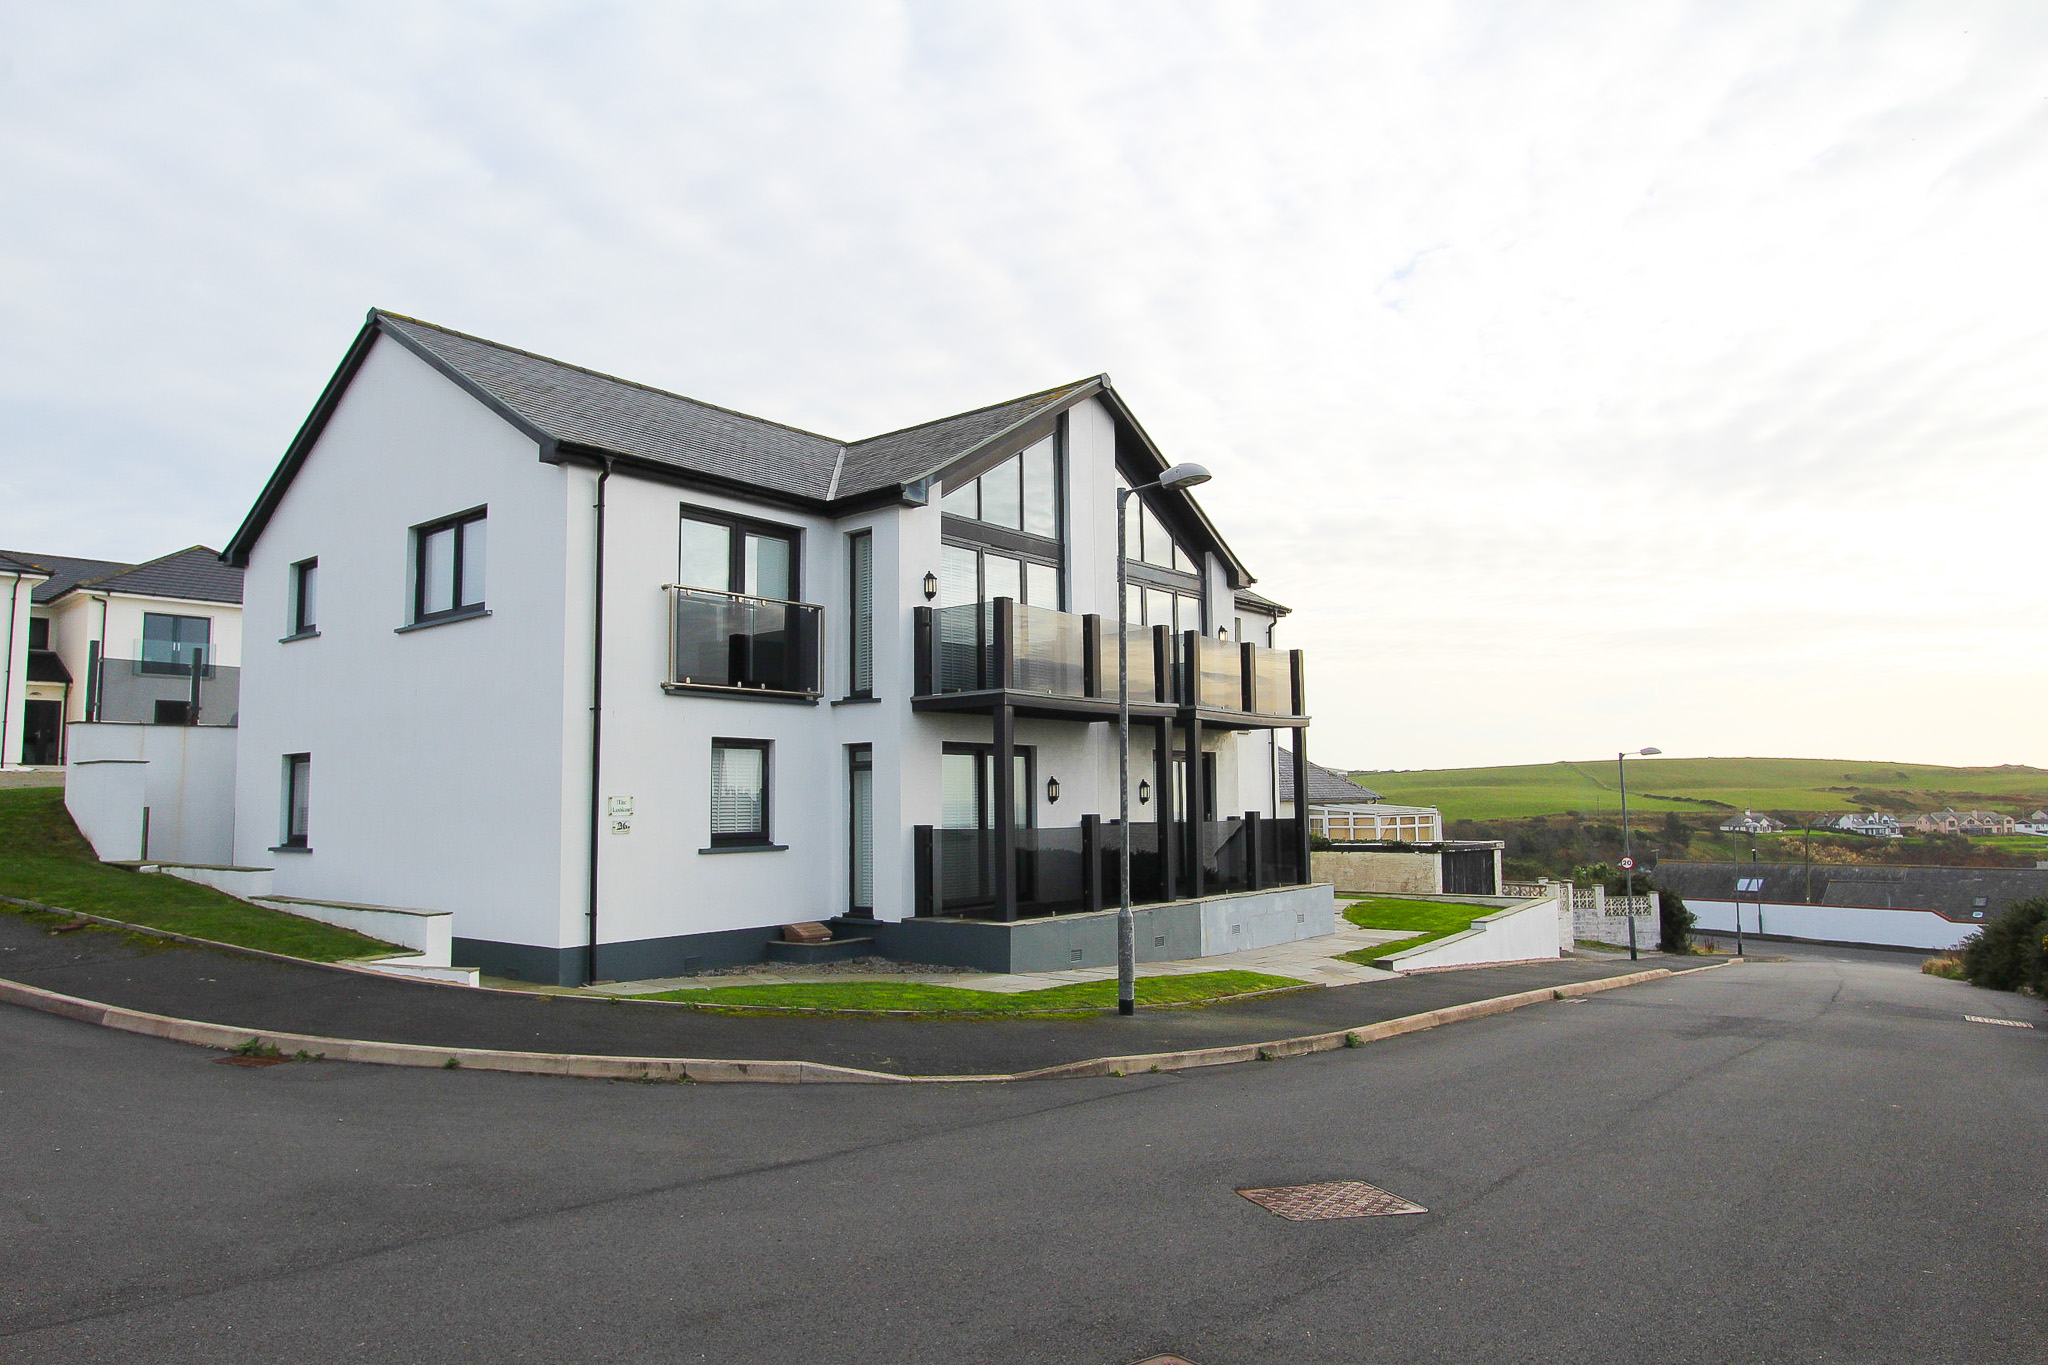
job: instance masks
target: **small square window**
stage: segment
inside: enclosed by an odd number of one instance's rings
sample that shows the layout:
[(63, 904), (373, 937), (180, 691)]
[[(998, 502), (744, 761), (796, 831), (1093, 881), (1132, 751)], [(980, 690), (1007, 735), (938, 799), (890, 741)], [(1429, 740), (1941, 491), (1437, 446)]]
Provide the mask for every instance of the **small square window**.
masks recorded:
[(769, 742), (764, 740), (714, 739), (712, 746), (711, 781), (711, 841), (713, 846), (760, 845), (769, 843)]
[(414, 584), (413, 621), (419, 623), (479, 612), (484, 608), (484, 591), (487, 509), (480, 508), (414, 529)]

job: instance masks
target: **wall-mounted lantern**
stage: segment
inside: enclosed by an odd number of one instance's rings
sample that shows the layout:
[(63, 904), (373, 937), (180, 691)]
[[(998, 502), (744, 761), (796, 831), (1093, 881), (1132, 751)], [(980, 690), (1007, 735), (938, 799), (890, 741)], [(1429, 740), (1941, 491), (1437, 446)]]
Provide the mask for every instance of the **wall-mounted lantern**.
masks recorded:
[(1149, 803), (1150, 793), (1150, 785), (1148, 780), (1141, 780), (1138, 786), (1138, 800), (1141, 805)]
[(1048, 777), (1046, 784), (1046, 797), (1049, 804), (1056, 804), (1059, 799), (1061, 790), (1060, 783), (1056, 777)]
[(939, 588), (939, 582), (935, 573), (928, 571), (923, 580), (923, 589), (925, 598), (929, 602), (936, 598)]

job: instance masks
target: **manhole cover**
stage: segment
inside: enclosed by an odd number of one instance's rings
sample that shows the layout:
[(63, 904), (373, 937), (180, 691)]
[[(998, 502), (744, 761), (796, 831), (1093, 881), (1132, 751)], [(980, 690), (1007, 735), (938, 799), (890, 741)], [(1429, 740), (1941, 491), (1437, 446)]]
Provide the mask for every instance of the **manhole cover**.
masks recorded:
[(1367, 1183), (1355, 1181), (1341, 1181), (1286, 1187), (1238, 1190), (1242, 1196), (1280, 1216), (1292, 1220), (1310, 1220), (1425, 1213), (1425, 1208)]
[(1966, 1020), (1970, 1022), (2028, 1029), (2032, 1029), (2034, 1025), (2028, 1022), (1999, 1018), (1965, 1015)]
[(236, 1054), (216, 1059), (216, 1064), (247, 1067), (264, 1067), (282, 1064), (289, 1059), (279, 1056), (249, 1055)]

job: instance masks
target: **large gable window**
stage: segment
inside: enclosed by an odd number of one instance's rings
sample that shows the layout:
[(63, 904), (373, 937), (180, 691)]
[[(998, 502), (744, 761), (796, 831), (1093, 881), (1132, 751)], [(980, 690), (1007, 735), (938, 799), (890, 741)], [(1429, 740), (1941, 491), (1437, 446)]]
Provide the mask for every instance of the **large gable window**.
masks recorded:
[(1059, 533), (1059, 483), (1056, 439), (1050, 435), (973, 480), (944, 495), (940, 510), (951, 515), (1047, 539), (1056, 539)]
[[(1124, 503), (1126, 523), (1126, 559), (1160, 568), (1190, 574), (1197, 572), (1196, 564), (1167, 529), (1150, 506), (1146, 505), (1141, 496), (1126, 499)], [(1119, 479), (1120, 493), (1129, 486)]]

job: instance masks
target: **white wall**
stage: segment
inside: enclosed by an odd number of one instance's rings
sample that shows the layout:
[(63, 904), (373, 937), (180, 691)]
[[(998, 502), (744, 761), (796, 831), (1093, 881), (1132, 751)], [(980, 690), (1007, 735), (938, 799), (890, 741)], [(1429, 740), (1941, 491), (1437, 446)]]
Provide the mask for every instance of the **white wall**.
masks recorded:
[[(548, 944), (564, 943), (580, 908), (563, 905), (564, 718), (588, 699), (564, 697), (565, 674), (584, 650), (565, 641), (565, 522), (588, 498), (559, 467), (540, 463), (536, 446), (396, 343), (378, 339), (255, 547), (245, 577), (246, 640), (238, 781), (237, 862), (275, 866), (279, 895), (453, 911), (456, 935)], [(406, 633), (412, 526), (481, 504), (490, 506), (485, 598), (491, 615)], [(282, 836), (284, 754), (312, 754), (309, 853), (272, 853)], [(315, 555), (320, 559), (319, 636), (286, 644), (291, 564)]]
[(45, 581), (44, 577), (8, 572), (0, 580), (0, 768), (19, 766), (24, 732), (24, 700), (28, 694), (26, 678), (29, 622), (32, 614), (31, 596), (35, 586)]
[[(1739, 909), (1744, 933), (1764, 932), (1776, 936), (1809, 940), (1939, 950), (1955, 948), (1983, 927), (1983, 923), (1961, 924), (1926, 910), (1822, 906), (1818, 905), (1763, 903), (1760, 929), (1756, 902), (1742, 902)], [(1687, 906), (1697, 919), (1695, 929), (1733, 933), (1736, 926), (1736, 904), (1731, 902), (1688, 899)]]
[[(73, 818), (103, 860), (148, 859), (222, 865), (232, 862), (237, 732), (234, 728), (76, 723), (69, 727), (65, 800)], [(145, 806), (149, 811), (147, 852), (141, 847)]]
[(1383, 958), (1383, 964), (1397, 971), (1407, 971), (1559, 957), (1559, 936), (1561, 920), (1557, 900), (1551, 897), (1517, 903), (1474, 920), (1469, 930)]

